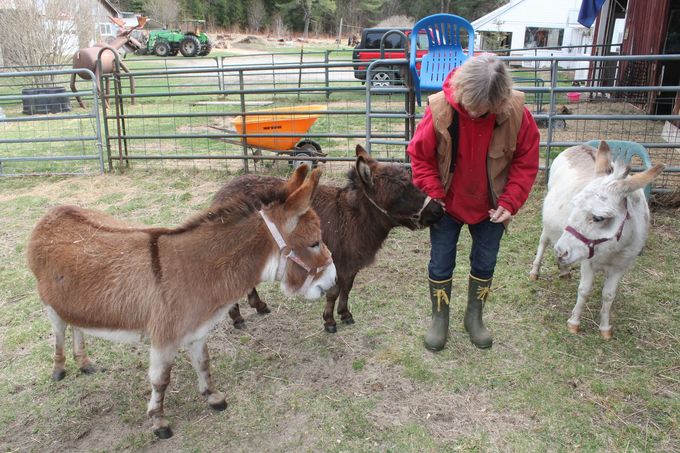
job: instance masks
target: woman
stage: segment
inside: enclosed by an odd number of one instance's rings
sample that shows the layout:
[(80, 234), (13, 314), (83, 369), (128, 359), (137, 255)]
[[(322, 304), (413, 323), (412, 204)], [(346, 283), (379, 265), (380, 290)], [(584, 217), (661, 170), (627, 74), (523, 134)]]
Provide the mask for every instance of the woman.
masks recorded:
[(432, 351), (442, 350), (447, 340), (452, 276), (456, 260), (456, 247), (462, 226), (467, 223), (472, 239), (467, 307), (464, 319), (464, 326), (475, 346), (483, 349), (492, 347), (492, 337), (482, 321), (483, 306), (489, 294), (501, 238), (507, 224), (526, 201), (538, 171), (539, 132), (531, 114), (524, 106), (524, 94), (512, 89), (512, 80), (505, 64), (493, 54), (484, 54), (470, 59), (448, 76), (441, 91), (428, 98), (429, 105), (408, 148), (411, 161), (414, 184), (443, 205), (446, 213), (438, 223), (430, 227), (431, 256), (428, 268), (432, 311), (432, 324), (425, 337), (425, 346)]

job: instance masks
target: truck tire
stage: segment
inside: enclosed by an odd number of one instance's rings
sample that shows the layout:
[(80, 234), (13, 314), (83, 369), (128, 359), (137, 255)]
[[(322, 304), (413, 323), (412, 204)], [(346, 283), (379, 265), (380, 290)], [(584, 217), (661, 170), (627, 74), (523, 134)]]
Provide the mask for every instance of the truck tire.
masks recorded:
[(394, 76), (393, 72), (390, 68), (384, 67), (378, 67), (371, 75), (371, 83), (372, 87), (382, 87), (386, 88), (392, 86), (394, 82)]
[(157, 40), (154, 45), (153, 50), (153, 54), (154, 54), (160, 57), (166, 57), (170, 54), (171, 50), (171, 47), (168, 41), (164, 40)]
[(191, 35), (186, 35), (182, 40), (179, 45), (180, 51), (184, 57), (193, 57), (197, 56), (201, 48), (199, 39), (195, 36)]

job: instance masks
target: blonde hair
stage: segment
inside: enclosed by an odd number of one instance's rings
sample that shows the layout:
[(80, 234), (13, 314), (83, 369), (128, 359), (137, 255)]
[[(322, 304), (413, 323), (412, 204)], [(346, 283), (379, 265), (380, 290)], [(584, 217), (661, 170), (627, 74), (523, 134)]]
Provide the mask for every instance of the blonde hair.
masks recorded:
[(508, 69), (504, 62), (493, 54), (484, 54), (468, 59), (454, 74), (450, 82), (454, 90), (455, 101), (467, 110), (487, 104), (491, 113), (500, 113), (508, 107), (513, 83)]

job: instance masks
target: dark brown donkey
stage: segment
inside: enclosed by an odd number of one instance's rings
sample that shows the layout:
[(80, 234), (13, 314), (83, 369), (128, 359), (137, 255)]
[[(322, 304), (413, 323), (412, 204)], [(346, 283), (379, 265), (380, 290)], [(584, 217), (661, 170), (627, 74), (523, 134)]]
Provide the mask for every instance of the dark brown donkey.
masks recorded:
[[(353, 285), (356, 273), (371, 264), (391, 229), (402, 225), (413, 230), (428, 226), (440, 219), (443, 214), (442, 207), (413, 185), (408, 170), (400, 165), (378, 163), (358, 144), (356, 150), (357, 159), (354, 168), (348, 172), (349, 183), (343, 188), (320, 185), (312, 201), (313, 207), (321, 219), (321, 225), (324, 241), (332, 252), (337, 271), (337, 284), (326, 294), (327, 300), (323, 315), (325, 330), (334, 334), (337, 329), (333, 314), (336, 300), (339, 296), (337, 313), (345, 324), (353, 324), (353, 317), (348, 308), (348, 297)], [(244, 192), (257, 197), (265, 197), (268, 193), (284, 184), (284, 180), (272, 177), (253, 176), (249, 175), (238, 178), (224, 186), (214, 197), (214, 204)], [(260, 313), (269, 313), (268, 308), (254, 288), (248, 295), (248, 303)], [(241, 327), (244, 322), (237, 303), (229, 313), (236, 327)]]
[(105, 214), (72, 206), (60, 206), (49, 211), (38, 223), (31, 236), (27, 252), (29, 266), (37, 278), (40, 297), (46, 305), (55, 335), (55, 347), (53, 379), (60, 380), (65, 376), (64, 340), (67, 324), (72, 326), (74, 355), (82, 371), (95, 371), (86, 355), (83, 333), (120, 341), (150, 341), (149, 378), (153, 386), (147, 412), (152, 419), (154, 434), (166, 439), (173, 434), (163, 412), (163, 401), (175, 355), (180, 347), (186, 347), (198, 379), (199, 391), (214, 409), (226, 409), (225, 395), (214, 388), (209, 369), (209, 356), (205, 342), (210, 329), (225, 316), (230, 306), (260, 282), (279, 280), (284, 292), (316, 299), (335, 283), (335, 270), (328, 250), (321, 240), (319, 218), (310, 207), (312, 196), (318, 184), (319, 172), (315, 171), (305, 182), (307, 167), (300, 167), (286, 184), (266, 200), (248, 199), (245, 193), (214, 206), (175, 229), (139, 227), (118, 221)]

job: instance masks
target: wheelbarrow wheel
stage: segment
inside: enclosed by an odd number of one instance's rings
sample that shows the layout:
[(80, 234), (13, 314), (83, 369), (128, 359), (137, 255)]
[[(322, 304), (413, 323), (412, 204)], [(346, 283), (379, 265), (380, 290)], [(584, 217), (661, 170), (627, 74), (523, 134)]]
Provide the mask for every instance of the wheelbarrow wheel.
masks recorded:
[(308, 165), (310, 169), (311, 168), (315, 168), (317, 165), (316, 161), (309, 159), (315, 154), (315, 148), (310, 144), (306, 144), (301, 148), (295, 150), (293, 154), (294, 158), (293, 160), (289, 161), (294, 169), (296, 169), (300, 166), (304, 164)]
[(294, 159), (289, 161), (290, 165), (295, 169), (303, 164), (307, 164), (311, 168), (315, 168), (318, 164), (317, 160), (308, 159), (311, 157), (322, 157), (327, 155), (321, 151), (321, 146), (315, 141), (306, 139), (299, 142), (293, 151)]

